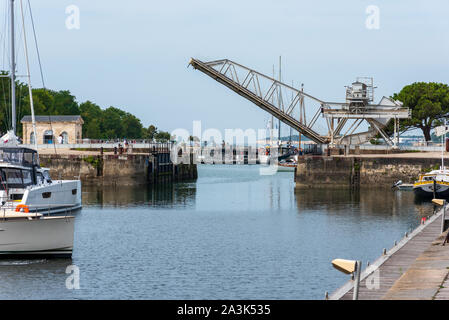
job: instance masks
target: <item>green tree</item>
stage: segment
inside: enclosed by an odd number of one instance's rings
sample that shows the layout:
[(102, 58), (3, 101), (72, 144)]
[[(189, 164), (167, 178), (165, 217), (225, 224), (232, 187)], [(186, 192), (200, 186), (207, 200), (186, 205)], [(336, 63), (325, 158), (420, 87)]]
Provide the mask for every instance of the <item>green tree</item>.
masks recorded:
[(142, 137), (142, 133), (143, 127), (140, 120), (136, 117), (130, 113), (126, 113), (122, 118), (122, 124), (124, 137), (131, 139), (138, 139)]
[(0, 131), (5, 132), (11, 128), (11, 114), (10, 91), (10, 78), (4, 77), (9, 73), (3, 70), (1, 73), (2, 77), (0, 79), (0, 124), (1, 126)]
[(160, 131), (155, 134), (155, 137), (156, 141), (161, 142), (165, 142), (170, 141), (171, 136), (169, 132)]
[[(49, 107), (54, 105), (54, 97), (49, 90), (38, 88), (40, 89), (33, 89), (33, 99), (35, 114), (38, 115), (50, 115)], [(27, 96), (25, 100), (25, 104), (29, 104), (29, 96)]]
[(93, 139), (97, 139), (101, 138), (101, 130), (100, 128), (103, 110), (99, 106), (94, 103), (90, 101), (85, 102), (80, 104), (79, 108), (81, 116), (84, 122), (83, 129), (83, 136), (87, 138)]
[(410, 108), (412, 112), (412, 116), (411, 119), (405, 119), (401, 121), (401, 128), (406, 130), (413, 128), (418, 128), (422, 130), (426, 141), (431, 141), (431, 129), (441, 124), (441, 119), (449, 113), (449, 87), (445, 84), (432, 82), (428, 83), (422, 82), (417, 82), (406, 86), (398, 93), (393, 95), (394, 99), (403, 102), (404, 107)]
[(98, 139), (102, 137), (100, 129), (100, 123), (98, 119), (93, 119), (83, 126), (83, 136), (87, 138), (94, 139)]
[[(20, 136), (22, 135), (22, 127), (20, 123), (21, 118), (25, 115), (30, 114), (30, 108), (29, 104), (25, 103), (25, 99), (28, 98), (28, 86), (23, 83), (16, 81), (16, 95), (15, 99), (16, 103), (16, 119), (11, 118), (10, 82), (9, 78), (2, 77), (0, 81), (0, 112), (1, 116), (0, 119), (1, 131), (5, 132), (11, 129), (13, 120), (17, 126), (17, 135)], [(1, 74), (7, 75), (6, 71)]]
[(125, 112), (121, 110), (111, 106), (102, 112), (101, 130), (102, 134), (102, 138), (108, 139), (115, 138), (123, 138), (124, 134), (121, 120), (123, 115), (124, 117)]
[(157, 127), (153, 126), (155, 125), (150, 125), (146, 130), (145, 138), (148, 139), (152, 140), (154, 139), (157, 132)]
[(54, 114), (63, 115), (79, 115), (80, 113), (79, 107), (74, 96), (68, 90), (56, 91), (58, 92), (52, 91), (54, 99), (54, 107), (53, 105)]

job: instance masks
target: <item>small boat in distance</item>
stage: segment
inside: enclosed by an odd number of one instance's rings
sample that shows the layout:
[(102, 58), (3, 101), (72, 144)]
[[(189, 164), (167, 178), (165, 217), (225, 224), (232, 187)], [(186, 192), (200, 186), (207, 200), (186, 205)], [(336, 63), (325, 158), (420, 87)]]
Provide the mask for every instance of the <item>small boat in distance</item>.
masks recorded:
[(403, 190), (409, 191), (413, 190), (413, 184), (405, 184), (401, 181), (403, 180), (398, 180), (392, 187), (392, 189)]
[(278, 166), (278, 171), (281, 172), (294, 172), (296, 167), (297, 167), (298, 161), (297, 163), (298, 156), (296, 155), (297, 156), (292, 156), (286, 159), (279, 161)]
[(413, 189), (416, 196), (424, 198), (449, 198), (449, 170), (445, 168), (444, 161), (444, 156), (445, 146), (444, 141), (446, 141), (446, 134), (449, 130), (449, 128), (445, 121), (444, 125), (435, 128), (435, 134), (442, 137), (441, 142), (441, 164), (439, 170), (433, 170), (428, 173), (419, 175), (418, 181), (413, 184)]

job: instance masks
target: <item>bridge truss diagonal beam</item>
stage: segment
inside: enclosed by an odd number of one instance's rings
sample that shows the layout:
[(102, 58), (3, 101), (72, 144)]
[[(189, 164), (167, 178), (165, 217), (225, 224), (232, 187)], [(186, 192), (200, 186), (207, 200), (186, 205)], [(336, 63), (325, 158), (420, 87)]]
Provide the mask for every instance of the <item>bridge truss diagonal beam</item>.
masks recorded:
[[(303, 98), (309, 98), (318, 105), (315, 115), (319, 115), (325, 102), (293, 87), (234, 62), (226, 59), (207, 62), (203, 62), (195, 59), (191, 59), (190, 63), (195, 69), (199, 70), (255, 104), (281, 121), (317, 143), (324, 144), (329, 142), (329, 138), (318, 133), (313, 127), (316, 123), (316, 119), (307, 124), (296, 119), (292, 116), (294, 109), (304, 108)], [(285, 104), (285, 96), (289, 93), (294, 97), (290, 103)], [(265, 84), (269, 83), (264, 87), (260, 86), (263, 80)], [(300, 110), (301, 114), (305, 114), (303, 110)], [(238, 76), (242, 74), (245, 76)]]
[[(189, 64), (248, 100), (308, 138), (317, 143), (322, 144), (329, 143), (333, 145), (337, 142), (344, 144), (362, 144), (379, 134), (390, 146), (397, 146), (399, 139), (399, 119), (410, 118), (410, 110), (406, 108), (396, 101), (391, 100), (385, 105), (380, 105), (369, 104), (361, 108), (351, 109), (349, 103), (326, 102), (284, 83), (268, 76), (227, 59), (205, 62), (192, 58)], [(395, 130), (393, 140), (384, 129), (389, 120), (394, 120)], [(370, 126), (367, 132), (355, 132), (365, 120)], [(313, 107), (305, 108), (305, 99), (312, 102)], [(306, 119), (306, 109), (308, 114), (308, 123)], [(347, 124), (349, 129), (343, 130)], [(299, 116), (295, 117), (298, 113), (294, 111), (299, 111)]]

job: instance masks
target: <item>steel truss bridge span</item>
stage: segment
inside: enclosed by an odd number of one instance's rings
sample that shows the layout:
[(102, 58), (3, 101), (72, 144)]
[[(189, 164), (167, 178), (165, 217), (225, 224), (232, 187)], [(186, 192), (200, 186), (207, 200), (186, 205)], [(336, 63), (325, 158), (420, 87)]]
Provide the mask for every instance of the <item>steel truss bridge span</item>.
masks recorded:
[[(392, 100), (384, 97), (380, 105), (368, 105), (351, 110), (349, 103), (327, 102), (308, 94), (302, 89), (298, 89), (259, 72), (227, 59), (205, 62), (192, 58), (189, 63), (193, 68), (202, 72), (240, 95), (300, 133), (318, 144), (360, 144), (368, 141), (378, 133), (391, 145), (396, 145), (396, 141), (391, 139), (384, 129), (390, 119), (394, 119), (395, 128), (398, 133), (399, 119), (411, 116), (409, 110)], [(370, 127), (368, 131), (359, 133), (354, 133), (363, 121), (369, 122)], [(306, 99), (308, 106), (314, 105), (306, 110), (305, 103)], [(384, 99), (389, 100), (383, 105)], [(326, 124), (319, 123), (319, 119)], [(343, 130), (345, 126), (350, 127)]]

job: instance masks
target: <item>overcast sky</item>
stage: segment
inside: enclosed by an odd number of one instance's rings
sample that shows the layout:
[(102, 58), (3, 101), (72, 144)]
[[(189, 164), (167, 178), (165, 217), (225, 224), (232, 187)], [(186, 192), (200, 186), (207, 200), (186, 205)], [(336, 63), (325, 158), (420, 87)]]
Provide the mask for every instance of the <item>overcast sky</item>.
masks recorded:
[[(112, 105), (133, 113), (141, 119), (144, 125), (154, 124), (161, 129), (171, 131), (177, 128), (192, 129), (192, 120), (201, 120), (204, 128), (264, 128), (269, 117), (260, 109), (200, 72), (187, 67), (190, 57), (195, 57), (205, 61), (228, 58), (269, 75), (280, 54), (283, 60), (283, 80), (288, 83), (304, 83), (305, 91), (323, 100), (344, 101), (344, 86), (349, 84), (358, 76), (373, 76), (377, 87), (376, 98), (398, 92), (404, 85), (417, 81), (433, 81), (449, 83), (449, 4), (448, 0), (410, 1), (367, 1), (355, 0), (351, 1), (233, 0), (222, 1), (204, 0), (135, 1), (77, 0), (31, 0), (41, 53), (47, 87), (54, 89), (69, 89), (80, 101), (91, 100), (104, 108)], [(66, 8), (71, 4), (80, 8), (80, 30), (66, 28)], [(379, 7), (379, 29), (366, 29), (366, 8), (371, 4)], [(32, 71), (34, 87), (42, 86), (35, 66)]]

